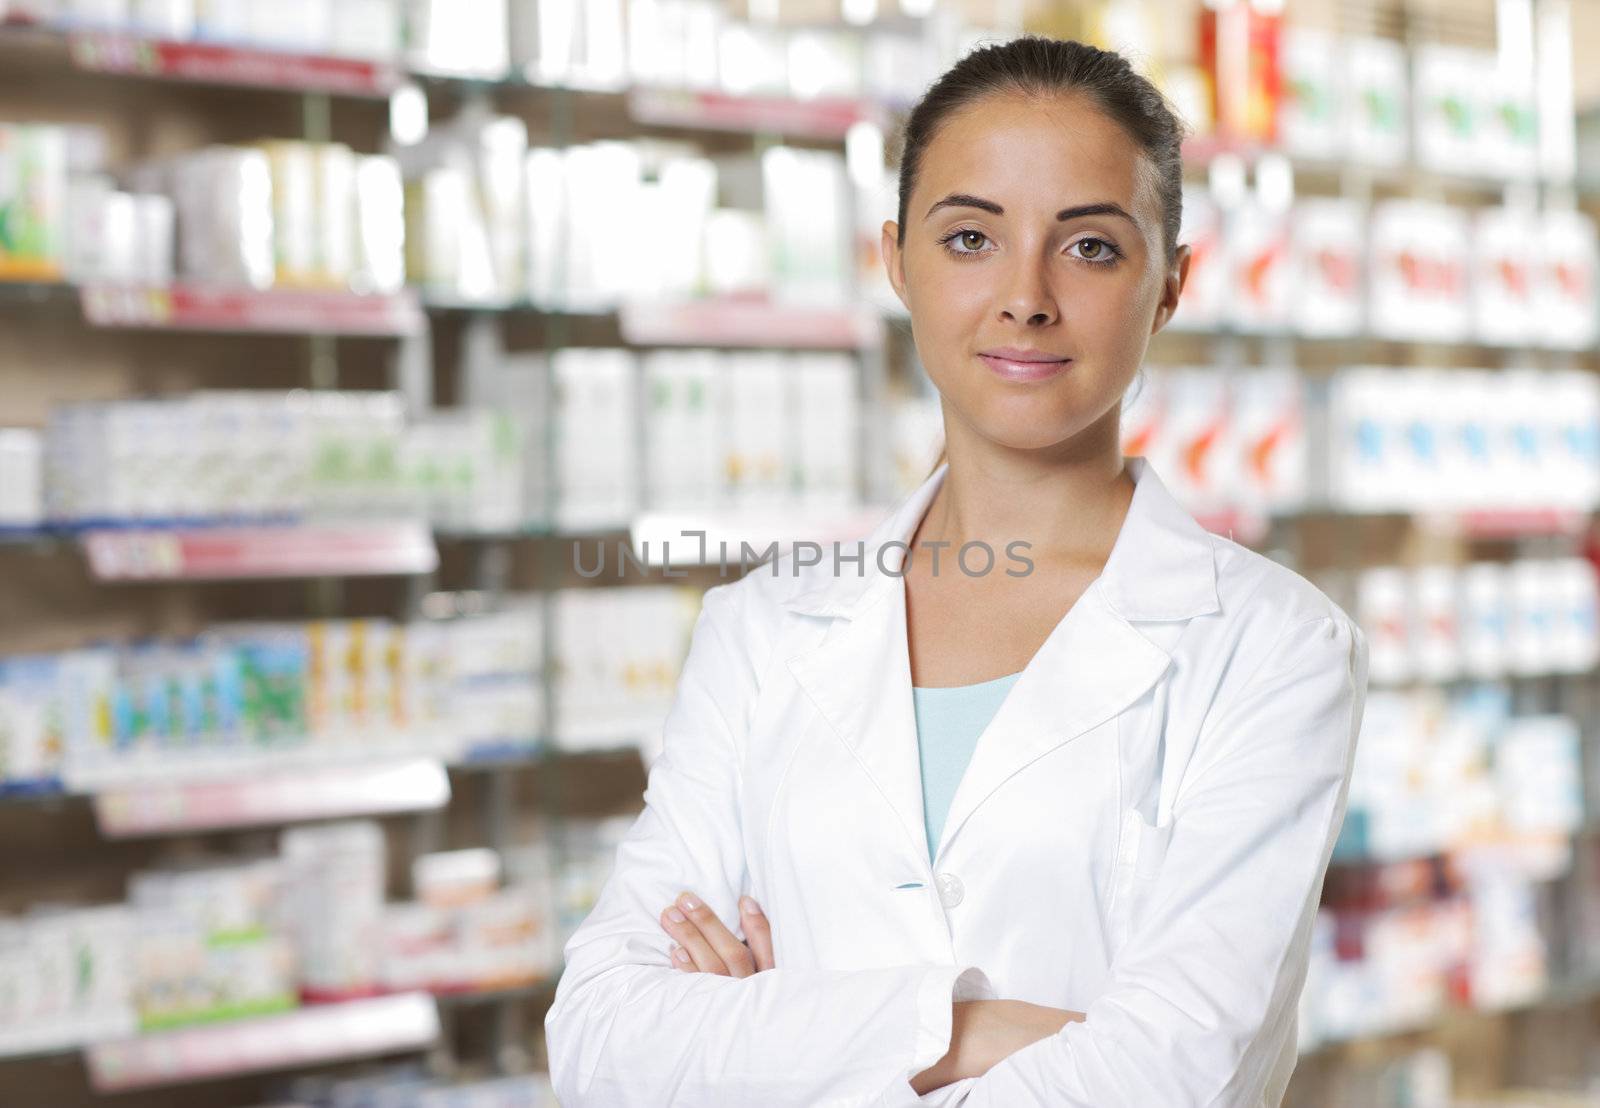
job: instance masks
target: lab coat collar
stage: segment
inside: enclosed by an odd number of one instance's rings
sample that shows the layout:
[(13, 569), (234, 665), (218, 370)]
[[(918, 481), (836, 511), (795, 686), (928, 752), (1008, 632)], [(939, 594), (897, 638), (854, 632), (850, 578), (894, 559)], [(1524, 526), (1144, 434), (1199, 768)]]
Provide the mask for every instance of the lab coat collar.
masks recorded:
[[(1171, 649), (1191, 618), (1219, 610), (1211, 537), (1171, 497), (1145, 459), (1128, 459), (1137, 488), (1104, 570), (1060, 620), (1017, 679), (981, 735), (951, 803), (933, 861), (936, 869), (965, 822), (1011, 775), (1056, 748), (1106, 724), (1155, 686), (1172, 662)], [(886, 540), (908, 541), (946, 471), (942, 465), (871, 534), (862, 574), (841, 574), (787, 601), (788, 608), (837, 618), (819, 644), (786, 660), (788, 668), (841, 741), (848, 746), (899, 817), (910, 846), (927, 859), (918, 740), (913, 704), (903, 578), (898, 573), (905, 547), (891, 547), (884, 553), (885, 573), (874, 554)], [(1131, 760), (1156, 758), (1155, 746), (1141, 738), (1121, 753)]]
[[(1145, 457), (1135, 456), (1124, 459), (1136, 486), (1123, 524), (1097, 583), (1109, 606), (1124, 619), (1135, 621), (1184, 620), (1220, 610), (1211, 536), (1173, 496)], [(899, 581), (909, 543), (949, 469), (946, 460), (911, 493), (863, 540), (861, 563), (840, 561), (836, 571), (825, 554), (821, 567), (830, 572), (820, 584), (804, 588), (783, 602), (786, 608), (812, 615), (852, 618)], [(1004, 567), (1004, 552), (996, 551), (996, 568)], [(841, 552), (853, 556), (857, 548), (846, 542)]]

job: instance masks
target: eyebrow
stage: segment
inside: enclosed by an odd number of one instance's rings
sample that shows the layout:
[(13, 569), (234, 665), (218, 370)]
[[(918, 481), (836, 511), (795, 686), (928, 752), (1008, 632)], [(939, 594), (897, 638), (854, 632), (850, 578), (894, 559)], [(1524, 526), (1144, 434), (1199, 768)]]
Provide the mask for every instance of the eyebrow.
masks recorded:
[[(1118, 204), (1110, 201), (1102, 201), (1074, 206), (1058, 211), (1055, 217), (1057, 221), (1065, 221), (1090, 215), (1112, 215), (1126, 219), (1137, 228), (1141, 227), (1138, 220)], [(1004, 208), (997, 203), (969, 194), (953, 193), (933, 204), (924, 216), (924, 220), (943, 207), (974, 207), (998, 215), (1004, 215)]]

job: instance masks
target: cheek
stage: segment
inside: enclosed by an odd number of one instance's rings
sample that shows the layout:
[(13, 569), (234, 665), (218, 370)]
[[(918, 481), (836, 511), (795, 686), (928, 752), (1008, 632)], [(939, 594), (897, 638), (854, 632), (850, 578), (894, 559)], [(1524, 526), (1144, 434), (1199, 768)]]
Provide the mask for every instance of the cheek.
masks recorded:
[(981, 316), (993, 299), (991, 280), (978, 271), (982, 265), (957, 263), (927, 267), (928, 279), (911, 281), (912, 307), (920, 321), (937, 330), (948, 331), (967, 321), (975, 314)]
[(1135, 272), (1125, 263), (1119, 272), (1108, 275), (1089, 275), (1074, 284), (1063, 298), (1063, 308), (1071, 313), (1074, 305), (1093, 306), (1094, 313), (1072, 313), (1080, 324), (1103, 320), (1129, 324), (1153, 308), (1157, 291), (1148, 274)]
[(990, 332), (986, 316), (993, 294), (978, 277), (958, 272), (923, 282), (910, 301), (913, 339), (917, 347), (919, 359), (932, 379), (942, 385), (941, 377), (948, 376), (948, 367), (960, 362), (981, 336)]
[(1145, 277), (1131, 276), (1126, 279), (1084, 283), (1070, 300), (1063, 301), (1067, 330), (1079, 338), (1087, 355), (1110, 356), (1131, 351), (1141, 358), (1160, 297), (1159, 284)]

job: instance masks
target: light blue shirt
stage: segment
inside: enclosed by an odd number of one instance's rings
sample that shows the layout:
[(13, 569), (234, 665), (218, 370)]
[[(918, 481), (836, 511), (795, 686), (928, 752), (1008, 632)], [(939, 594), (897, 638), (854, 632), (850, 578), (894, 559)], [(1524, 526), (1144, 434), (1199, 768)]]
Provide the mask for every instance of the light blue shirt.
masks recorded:
[(955, 687), (912, 687), (921, 766), (924, 814), (930, 861), (935, 856), (948, 809), (980, 737), (1021, 671), (988, 681)]

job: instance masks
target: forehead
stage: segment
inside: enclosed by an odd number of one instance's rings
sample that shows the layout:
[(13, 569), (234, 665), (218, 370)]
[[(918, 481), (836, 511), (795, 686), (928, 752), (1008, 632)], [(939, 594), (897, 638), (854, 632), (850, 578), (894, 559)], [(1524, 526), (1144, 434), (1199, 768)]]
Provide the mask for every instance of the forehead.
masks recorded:
[(1155, 200), (1153, 165), (1132, 137), (1083, 94), (1027, 96), (1010, 93), (989, 95), (949, 115), (924, 149), (914, 191), (919, 205), (907, 214), (914, 223), (935, 199), (957, 190), (997, 201), (1012, 215), (1012, 207), (1056, 211), (1065, 203), (1110, 200), (1153, 216)]

